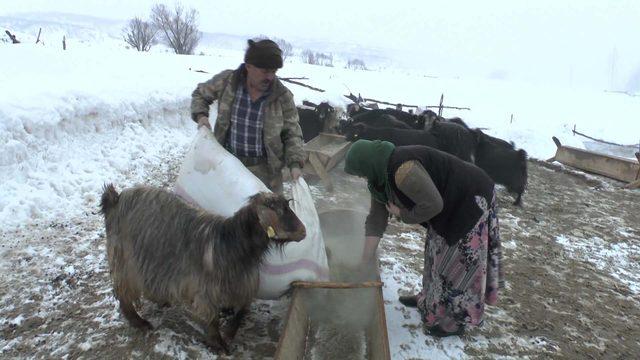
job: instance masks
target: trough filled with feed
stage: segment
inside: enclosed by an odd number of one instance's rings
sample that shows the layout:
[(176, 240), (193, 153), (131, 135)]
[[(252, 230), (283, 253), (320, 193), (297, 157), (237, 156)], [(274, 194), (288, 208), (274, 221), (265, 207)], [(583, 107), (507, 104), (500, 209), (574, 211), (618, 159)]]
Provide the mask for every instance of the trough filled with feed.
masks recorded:
[(365, 213), (344, 209), (324, 211), (319, 215), (330, 267), (330, 282), (302, 282), (295, 284), (285, 326), (274, 358), (281, 359), (390, 359), (382, 288), (377, 267), (364, 268), (359, 264), (364, 244), (364, 227)]

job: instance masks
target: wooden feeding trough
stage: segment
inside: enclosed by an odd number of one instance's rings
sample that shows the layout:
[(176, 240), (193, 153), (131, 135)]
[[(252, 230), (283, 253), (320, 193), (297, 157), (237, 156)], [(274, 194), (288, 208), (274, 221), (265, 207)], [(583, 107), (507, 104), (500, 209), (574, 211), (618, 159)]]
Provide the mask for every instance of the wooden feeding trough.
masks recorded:
[(331, 282), (298, 282), (293, 284), (294, 288), (285, 326), (276, 350), (275, 359), (390, 359), (382, 286), (377, 269), (364, 276), (355, 271), (364, 245), (364, 220), (367, 214), (343, 209), (320, 213), (320, 219), (331, 271)]
[(332, 169), (343, 159), (351, 144), (351, 143), (345, 140), (344, 136), (335, 134), (326, 133), (322, 133), (303, 145), (308, 157), (308, 164), (311, 166), (305, 166), (305, 173), (316, 175), (322, 180), (328, 191), (333, 191), (333, 185), (328, 173)]
[(628, 183), (625, 188), (636, 188), (640, 187), (640, 153), (635, 153), (637, 160), (630, 159), (567, 146), (562, 145), (556, 137), (552, 137), (553, 140), (557, 147), (555, 156), (547, 161), (551, 162), (554, 161), (592, 173), (601, 175)]

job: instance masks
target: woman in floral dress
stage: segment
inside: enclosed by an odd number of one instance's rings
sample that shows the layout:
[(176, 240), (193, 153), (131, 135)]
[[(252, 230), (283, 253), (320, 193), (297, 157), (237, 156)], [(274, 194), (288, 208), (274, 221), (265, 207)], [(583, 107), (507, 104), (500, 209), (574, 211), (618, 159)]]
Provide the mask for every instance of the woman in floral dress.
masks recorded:
[(345, 171), (350, 174), (366, 178), (371, 195), (371, 207), (366, 222), (366, 238), (362, 261), (370, 262), (374, 259), (378, 243), (386, 228), (390, 213), (406, 223), (423, 225), (427, 230), (424, 255), (423, 288), (417, 295), (399, 297), (400, 302), (407, 306), (417, 306), (422, 316), (426, 332), (435, 336), (461, 335), (466, 328), (481, 325), (483, 318), (485, 304), (494, 305), (497, 301), (499, 287), (503, 287), (499, 230), (496, 208), (494, 183), (481, 169), (446, 153), (424, 146), (397, 146), (385, 141), (359, 140), (352, 145), (346, 156)]

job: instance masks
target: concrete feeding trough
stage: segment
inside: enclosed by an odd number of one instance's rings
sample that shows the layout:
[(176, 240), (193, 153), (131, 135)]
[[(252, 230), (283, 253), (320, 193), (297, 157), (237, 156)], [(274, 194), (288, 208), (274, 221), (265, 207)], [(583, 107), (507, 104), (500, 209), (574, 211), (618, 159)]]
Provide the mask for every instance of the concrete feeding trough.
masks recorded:
[(341, 209), (319, 213), (331, 273), (329, 282), (295, 282), (285, 326), (277, 347), (275, 359), (390, 359), (382, 286), (377, 268), (365, 271), (359, 266), (364, 242), (364, 221), (366, 214), (351, 210)]

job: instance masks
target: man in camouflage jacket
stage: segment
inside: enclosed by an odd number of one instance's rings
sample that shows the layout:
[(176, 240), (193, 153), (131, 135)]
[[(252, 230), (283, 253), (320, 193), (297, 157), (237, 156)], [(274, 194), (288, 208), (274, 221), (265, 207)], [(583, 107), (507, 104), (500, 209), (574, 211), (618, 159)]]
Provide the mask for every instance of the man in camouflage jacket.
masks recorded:
[(286, 166), (290, 169), (292, 177), (295, 181), (299, 177), (306, 158), (303, 148), (303, 139), (293, 95), (277, 78), (275, 74), (282, 65), (281, 51), (272, 40), (263, 40), (256, 42), (249, 40), (243, 64), (236, 70), (225, 70), (203, 83), (198, 84), (192, 95), (191, 110), (192, 118), (200, 126), (211, 127), (209, 121), (209, 106), (217, 99), (218, 111), (213, 132), (218, 142), (242, 161), (244, 165), (272, 190), (278, 192), (282, 192), (282, 169)]

